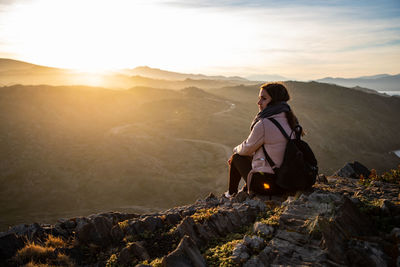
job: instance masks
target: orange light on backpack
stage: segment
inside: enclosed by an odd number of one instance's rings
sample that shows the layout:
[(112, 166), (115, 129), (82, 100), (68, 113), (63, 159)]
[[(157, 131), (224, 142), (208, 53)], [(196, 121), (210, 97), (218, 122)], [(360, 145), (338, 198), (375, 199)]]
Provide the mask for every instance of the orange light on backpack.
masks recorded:
[(266, 183), (263, 184), (265, 190), (266, 188), (266, 190), (269, 189), (270, 189), (270, 185)]

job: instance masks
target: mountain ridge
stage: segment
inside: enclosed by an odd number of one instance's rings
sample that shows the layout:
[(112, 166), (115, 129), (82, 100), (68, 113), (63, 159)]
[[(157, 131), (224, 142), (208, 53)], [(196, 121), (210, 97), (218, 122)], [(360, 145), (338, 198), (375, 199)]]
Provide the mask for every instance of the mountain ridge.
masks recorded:
[(318, 82), (331, 83), (343, 86), (350, 87), (354, 87), (358, 86), (361, 87), (365, 87), (369, 89), (373, 89), (379, 91), (400, 91), (400, 74), (393, 75), (383, 74), (377, 74), (379, 75), (367, 76), (363, 76), (356, 78), (336, 78), (328, 77), (320, 79), (314, 80)]

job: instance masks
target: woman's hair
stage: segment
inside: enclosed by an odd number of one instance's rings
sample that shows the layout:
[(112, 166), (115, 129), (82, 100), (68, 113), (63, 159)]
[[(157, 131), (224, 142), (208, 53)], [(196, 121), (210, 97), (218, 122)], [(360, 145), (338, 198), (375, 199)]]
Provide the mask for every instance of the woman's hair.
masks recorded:
[[(280, 102), (286, 102), (291, 99), (290, 98), (289, 94), (286, 88), (283, 84), (279, 83), (268, 83), (261, 85), (260, 89), (264, 90), (268, 93), (272, 100), (268, 103), (269, 107), (270, 105), (274, 105)], [(293, 131), (297, 124), (298, 126), (298, 120), (296, 116), (294, 115), (293, 111), (287, 111), (289, 112), (285, 112), (288, 123)], [(304, 135), (304, 132), (302, 132), (302, 135)]]

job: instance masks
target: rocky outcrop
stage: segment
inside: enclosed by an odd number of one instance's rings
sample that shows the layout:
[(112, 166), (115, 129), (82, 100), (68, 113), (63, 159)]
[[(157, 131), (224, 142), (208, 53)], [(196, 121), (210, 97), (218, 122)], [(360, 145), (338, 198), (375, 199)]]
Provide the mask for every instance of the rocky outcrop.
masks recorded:
[(301, 265), (326, 266), (335, 265), (400, 266), (400, 229), (395, 227), (400, 225), (399, 186), (375, 181), (367, 185), (359, 183), (357, 179), (320, 176), (312, 191), (277, 197), (250, 196), (244, 191), (230, 199), (211, 195), (191, 205), (173, 208), (163, 212), (143, 215), (116, 213), (105, 213), (84, 217), (62, 220), (55, 225), (18, 225), (0, 234), (0, 266), (16, 265), (15, 256), (24, 245), (25, 240), (30, 240), (44, 246), (49, 235), (59, 237), (67, 244), (60, 248), (53, 249), (53, 257), (66, 254), (75, 265), (94, 265), (147, 266), (151, 265), (166, 266), (194, 266), (237, 265), (246, 266)]

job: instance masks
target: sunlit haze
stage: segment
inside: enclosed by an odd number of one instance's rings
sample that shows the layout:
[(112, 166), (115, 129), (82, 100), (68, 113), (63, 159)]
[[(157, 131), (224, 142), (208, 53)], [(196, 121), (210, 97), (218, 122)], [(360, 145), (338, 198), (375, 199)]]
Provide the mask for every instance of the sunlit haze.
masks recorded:
[(180, 1), (116, 1), (38, 0), (6, 1), (0, 0), (0, 57), (17, 59), (40, 65), (93, 71), (134, 67), (144, 65), (178, 72), (245, 76), (259, 74), (275, 74), (294, 79), (313, 79), (329, 76), (352, 77), (382, 73), (395, 74), (400, 72), (400, 6), (399, 0), (387, 1), (313, 1)]

